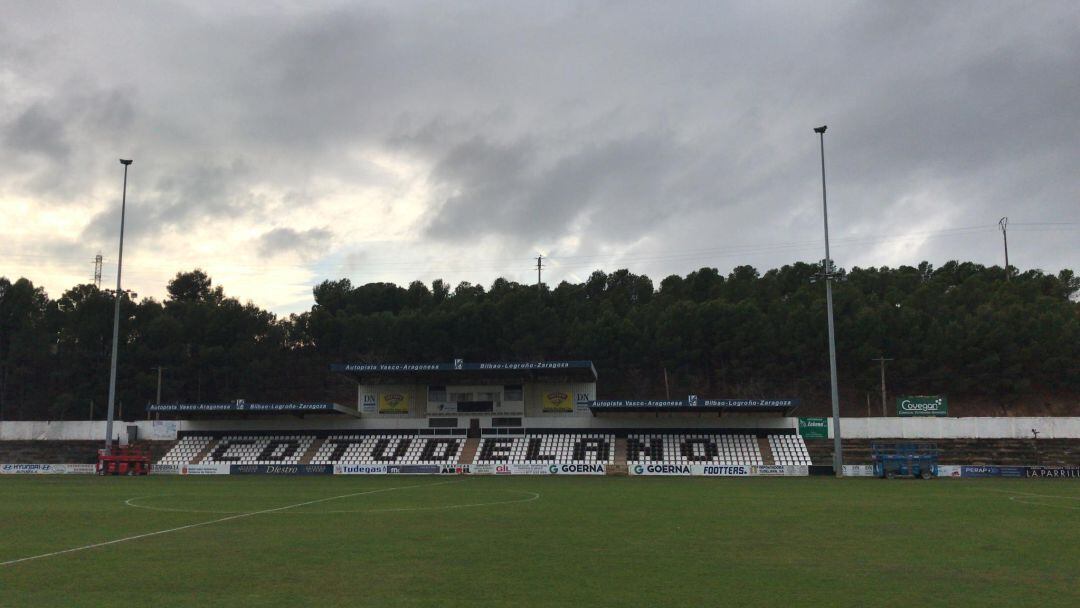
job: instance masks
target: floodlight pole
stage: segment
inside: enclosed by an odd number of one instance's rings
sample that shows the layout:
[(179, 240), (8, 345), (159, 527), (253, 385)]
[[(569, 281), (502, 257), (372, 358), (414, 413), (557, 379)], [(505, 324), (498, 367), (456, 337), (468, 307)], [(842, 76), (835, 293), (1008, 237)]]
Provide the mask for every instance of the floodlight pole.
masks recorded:
[(1003, 235), (1005, 262), (1005, 269), (1006, 281), (1009, 281), (1010, 276), (1009, 265), (1007, 241), (1007, 231), (1008, 217), (1002, 217), (999, 221), (999, 225)]
[(113, 426), (116, 388), (118, 353), (118, 336), (121, 300), (123, 293), (121, 289), (121, 278), (124, 228), (126, 207), (126, 186), (128, 169), (133, 161), (126, 159), (120, 159), (120, 163), (124, 166), (124, 174), (119, 245), (117, 277), (117, 285), (115, 295), (113, 338), (109, 387), (105, 446), (107, 453), (111, 453), (113, 440), (112, 430)]
[(828, 126), (824, 125), (813, 129), (820, 137), (823, 201), (825, 248), (824, 274), (826, 286), (828, 325), (828, 333), (830, 364), (831, 395), (834, 439), (834, 472), (836, 477), (843, 477), (843, 462), (841, 436), (841, 425), (839, 409), (833, 305), (831, 284), (833, 275), (832, 261), (830, 256), (825, 172), (824, 134)]

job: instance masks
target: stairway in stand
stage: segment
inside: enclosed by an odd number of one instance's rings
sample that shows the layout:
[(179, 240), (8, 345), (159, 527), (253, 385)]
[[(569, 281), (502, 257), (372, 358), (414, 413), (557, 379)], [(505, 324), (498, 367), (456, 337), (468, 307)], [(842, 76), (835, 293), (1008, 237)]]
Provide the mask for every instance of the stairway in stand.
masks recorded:
[(475, 437), (469, 437), (466, 441), (459, 458), (459, 464), (471, 464), (473, 463), (480, 444), (480, 439)]
[(312, 460), (326, 441), (325, 437), (319, 437), (313, 442), (308, 449), (300, 459), (300, 464), (310, 464)]
[(777, 464), (767, 436), (758, 436), (757, 440), (762, 459), (762, 463), (765, 464), (772, 465)]

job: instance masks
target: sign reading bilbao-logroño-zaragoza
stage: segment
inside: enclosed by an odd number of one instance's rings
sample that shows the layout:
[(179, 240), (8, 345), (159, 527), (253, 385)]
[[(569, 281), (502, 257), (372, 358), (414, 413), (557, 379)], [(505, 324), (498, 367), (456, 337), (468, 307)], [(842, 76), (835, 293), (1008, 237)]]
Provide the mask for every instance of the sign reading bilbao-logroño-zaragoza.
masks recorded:
[(897, 412), (898, 416), (947, 416), (947, 398), (944, 396), (906, 396), (897, 398)]

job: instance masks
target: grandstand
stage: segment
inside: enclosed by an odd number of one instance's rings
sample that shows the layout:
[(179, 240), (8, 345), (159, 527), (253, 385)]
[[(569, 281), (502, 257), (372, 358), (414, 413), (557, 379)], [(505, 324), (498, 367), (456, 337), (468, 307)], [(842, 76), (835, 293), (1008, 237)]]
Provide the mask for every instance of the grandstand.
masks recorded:
[[(589, 471), (677, 470), (699, 475), (700, 466), (735, 467), (752, 475), (771, 467), (766, 474), (827, 473), (832, 462), (832, 441), (804, 438), (792, 413), (798, 406), (797, 398), (715, 399), (691, 395), (681, 399), (597, 400), (597, 374), (590, 361), (553, 361), (473, 363), (458, 360), (448, 363), (338, 364), (331, 369), (356, 382), (356, 406), (317, 402), (287, 403), (178, 403), (149, 405), (146, 411), (160, 420), (122, 424), (131, 442), (150, 440), (159, 472), (180, 472), (192, 464), (227, 473), (229, 465), (355, 465), (364, 467), (449, 465), (485, 471), (501, 465), (597, 465)], [(962, 465), (1072, 466), (1080, 459), (1078, 441), (1071, 438), (1032, 440), (1002, 438), (994, 439), (942, 439), (938, 443), (943, 463)], [(84, 441), (9, 441), (0, 443), (0, 463), (93, 463), (98, 443)], [(844, 439), (847, 464), (871, 464), (870, 439)], [(60, 434), (64, 423), (34, 427), (33, 432), (43, 436)], [(514, 470), (543, 472), (535, 467)]]

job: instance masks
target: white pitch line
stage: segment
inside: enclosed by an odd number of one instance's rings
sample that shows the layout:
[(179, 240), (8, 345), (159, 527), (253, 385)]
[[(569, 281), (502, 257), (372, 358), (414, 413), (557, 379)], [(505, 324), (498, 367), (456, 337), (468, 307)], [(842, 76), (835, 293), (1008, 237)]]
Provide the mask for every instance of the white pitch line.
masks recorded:
[[(528, 496), (527, 498), (489, 502), (447, 505), (428, 507), (411, 507), (376, 509), (332, 510), (323, 510), (312, 512), (288, 513), (283, 512), (279, 514), (308, 516), (317, 515), (340, 514), (383, 513), (420, 511), (437, 511), (532, 502), (541, 499), (540, 493), (528, 491), (504, 490), (499, 491), (521, 494)], [(214, 514), (236, 514), (241, 512), (233, 511), (218, 511), (182, 509), (159, 507), (137, 504), (133, 501), (149, 498), (160, 498), (172, 495), (151, 495), (127, 499), (123, 504), (133, 508), (163, 512)]]
[(460, 481), (443, 482), (387, 488), (354, 493), (320, 499), (269, 509), (233, 515), (208, 521), (195, 523), (169, 529), (136, 535), (38, 555), (21, 558), (0, 562), (0, 567), (7, 566), (23, 562), (46, 558), (146, 538), (213, 524), (310, 505), (340, 499), (369, 494), (420, 487), (443, 485), (451, 483), (460, 483)]
[(1027, 492), (1023, 492), (1012, 490), (1005, 490), (986, 488), (982, 488), (983, 491), (993, 492), (1012, 495), (1018, 495), (1035, 497), (1054, 498), (1069, 500), (1080, 500), (1080, 496), (1067, 496), (1053, 495), (1039, 494)]

